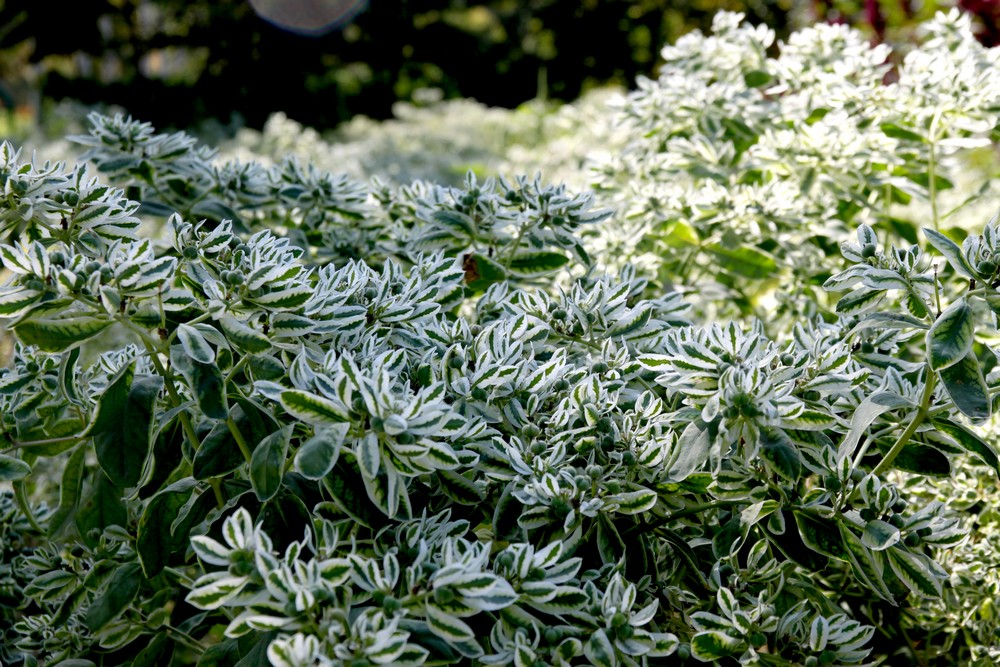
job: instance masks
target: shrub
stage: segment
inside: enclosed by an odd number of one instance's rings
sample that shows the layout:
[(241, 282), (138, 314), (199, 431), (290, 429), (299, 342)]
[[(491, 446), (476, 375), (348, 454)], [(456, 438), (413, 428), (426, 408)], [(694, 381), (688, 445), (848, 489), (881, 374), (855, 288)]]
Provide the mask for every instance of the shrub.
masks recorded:
[[(129, 118), (93, 116), (90, 133), (76, 138), (105, 183), (87, 166), (24, 163), (9, 143), (0, 148), (0, 258), (11, 277), (0, 293), (0, 310), (16, 340), (13, 363), (0, 375), (1, 475), (12, 491), (0, 497), (0, 660), (14, 664), (219, 664), (334, 665), (405, 664), (628, 665), (689, 661), (781, 665), (858, 665), (880, 660), (965, 664), (996, 659), (995, 512), (989, 509), (1000, 461), (984, 426), (992, 416), (998, 378), (992, 341), (1000, 305), (1000, 223), (991, 222), (959, 243), (928, 224), (923, 245), (885, 242), (891, 234), (855, 220), (823, 284), (841, 297), (834, 315), (802, 290), (795, 324), (699, 320), (720, 304), (690, 303), (627, 264), (609, 275), (600, 239), (611, 212), (595, 209), (594, 196), (524, 177), (485, 180), (469, 175), (461, 186), (364, 184), (288, 159), (276, 165), (214, 161), (214, 153), (183, 133), (163, 134)], [(775, 246), (793, 242), (783, 227), (775, 230)]]

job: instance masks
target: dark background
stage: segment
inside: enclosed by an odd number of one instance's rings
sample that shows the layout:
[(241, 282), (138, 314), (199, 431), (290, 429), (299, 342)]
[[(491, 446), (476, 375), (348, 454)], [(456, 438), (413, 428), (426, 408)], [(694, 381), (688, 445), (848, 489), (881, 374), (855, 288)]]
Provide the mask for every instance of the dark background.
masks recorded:
[[(262, 19), (246, 0), (0, 0), (0, 107), (37, 115), (46, 100), (74, 99), (89, 104), (114, 104), (159, 127), (187, 127), (207, 119), (259, 128), (273, 111), (282, 111), (301, 123), (325, 130), (357, 114), (386, 119), (395, 100), (410, 100), (419, 88), (437, 88), (447, 97), (470, 97), (492, 106), (513, 107), (535, 97), (571, 101), (589, 87), (609, 83), (630, 86), (638, 74), (654, 75), (660, 47), (694, 28), (708, 30), (713, 14), (723, 9), (745, 12), (752, 23), (765, 22), (783, 37), (799, 23), (815, 20), (848, 21), (865, 29), (875, 40), (901, 35), (940, 6), (932, 0), (777, 0), (372, 0), (354, 3), (361, 10), (325, 34), (305, 35), (283, 30)], [(986, 19), (981, 25), (984, 41), (993, 41), (1000, 0), (961, 0), (962, 6)], [(351, 5), (350, 0), (254, 0), (259, 3), (296, 2)]]

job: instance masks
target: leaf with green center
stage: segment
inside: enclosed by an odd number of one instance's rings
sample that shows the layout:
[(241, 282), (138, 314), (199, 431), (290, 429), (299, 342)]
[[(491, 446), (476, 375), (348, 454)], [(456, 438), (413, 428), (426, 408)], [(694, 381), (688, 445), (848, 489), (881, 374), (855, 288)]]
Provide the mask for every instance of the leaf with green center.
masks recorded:
[(801, 512), (794, 512), (794, 516), (799, 529), (800, 536), (805, 545), (820, 554), (840, 560), (849, 561), (850, 557), (837, 528), (836, 522), (827, 519), (823, 519)]
[(919, 596), (926, 597), (939, 598), (942, 593), (942, 581), (934, 575), (932, 569), (926, 562), (927, 557), (922, 555), (909, 552), (897, 547), (888, 549), (886, 553), (892, 570), (901, 581), (913, 592)]
[(14, 326), (14, 332), (22, 343), (36, 347), (45, 352), (60, 352), (82, 344), (105, 330), (112, 325), (113, 321), (86, 316), (76, 316), (74, 317), (29, 319)]
[(955, 422), (943, 417), (932, 418), (932, 423), (946, 436), (968, 452), (973, 454), (986, 464), (992, 467), (1000, 476), (1000, 458), (994, 448), (975, 433)]
[(191, 326), (184, 324), (180, 324), (177, 328), (177, 337), (186, 353), (198, 363), (206, 364), (210, 364), (215, 362), (216, 355), (215, 351), (209, 344), (198, 330)]
[(926, 334), (928, 359), (931, 368), (938, 371), (958, 363), (970, 352), (974, 339), (975, 327), (973, 311), (963, 298), (954, 303), (937, 318)]
[(510, 262), (510, 268), (513, 273), (524, 276), (531, 276), (543, 274), (558, 270), (569, 262), (569, 258), (559, 252), (543, 251), (523, 252), (516, 254)]
[(693, 657), (703, 662), (712, 662), (731, 655), (744, 648), (744, 641), (720, 630), (697, 632), (691, 639), (691, 652)]
[(954, 270), (961, 275), (967, 278), (976, 279), (977, 273), (966, 259), (962, 250), (955, 242), (940, 232), (929, 228), (924, 228), (923, 231), (929, 243), (943, 255)]
[(280, 402), (283, 408), (291, 415), (307, 423), (315, 425), (329, 425), (349, 422), (349, 418), (346, 408), (330, 400), (308, 392), (293, 389), (280, 392)]

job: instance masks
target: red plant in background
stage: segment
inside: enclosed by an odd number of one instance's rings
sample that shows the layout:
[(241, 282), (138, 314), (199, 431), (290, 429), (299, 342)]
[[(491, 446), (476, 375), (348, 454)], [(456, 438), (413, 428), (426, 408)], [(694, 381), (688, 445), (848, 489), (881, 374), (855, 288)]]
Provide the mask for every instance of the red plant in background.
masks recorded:
[(959, 0), (958, 5), (961, 9), (970, 13), (978, 18), (977, 38), (984, 46), (991, 47), (1000, 45), (1000, 0)]

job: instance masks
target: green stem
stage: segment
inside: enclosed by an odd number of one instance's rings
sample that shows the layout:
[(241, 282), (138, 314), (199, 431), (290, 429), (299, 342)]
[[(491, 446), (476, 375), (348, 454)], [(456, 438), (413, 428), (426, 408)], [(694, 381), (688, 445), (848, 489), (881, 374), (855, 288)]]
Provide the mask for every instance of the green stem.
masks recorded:
[(73, 435), (61, 437), (28, 441), (14, 441), (12, 445), (0, 451), (5, 452), (20, 448), (24, 448), (41, 445), (56, 444), (64, 442), (78, 441), (86, 439), (88, 436)]
[(894, 460), (916, 432), (927, 416), (936, 382), (936, 374), (928, 365), (926, 369), (927, 375), (920, 404), (916, 413), (910, 421), (907, 427), (881, 461), (872, 471), (872, 475), (879, 475), (889, 468)]
[(232, 417), (228, 417), (226, 421), (228, 429), (239, 446), (248, 464), (251, 462), (252, 454), (247, 442), (246, 442), (235, 421)]
[[(157, 349), (146, 333), (131, 323), (125, 320), (128, 325), (139, 333), (148, 355), (157, 373), (164, 378), (165, 387), (175, 408), (182, 404), (182, 400), (173, 382), (173, 375), (163, 365), (159, 358)], [(200, 446), (200, 441), (187, 413), (182, 411), (179, 416), (183, 431), (191, 443), (192, 447), (196, 449)]]
[(504, 266), (505, 272), (509, 273), (511, 265), (522, 240), (530, 225), (531, 224), (525, 223), (520, 229), (515, 239), (510, 252), (505, 259)]

